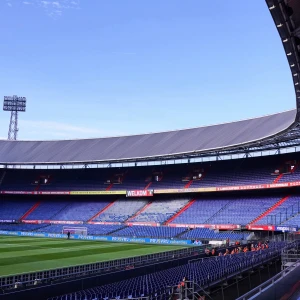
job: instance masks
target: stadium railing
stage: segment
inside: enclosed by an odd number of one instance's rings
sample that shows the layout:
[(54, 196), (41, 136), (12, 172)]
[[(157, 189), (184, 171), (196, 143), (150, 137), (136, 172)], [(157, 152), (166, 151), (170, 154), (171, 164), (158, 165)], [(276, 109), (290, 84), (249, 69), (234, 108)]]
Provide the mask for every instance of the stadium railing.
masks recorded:
[(205, 246), (198, 246), (194, 247), (190, 247), (177, 250), (168, 251), (157, 253), (133, 257), (108, 261), (100, 262), (89, 264), (72, 266), (47, 270), (43, 271), (12, 275), (13, 276), (0, 276), (0, 287), (2, 290), (11, 288), (15, 288), (17, 282), (19, 287), (26, 285), (34, 285), (37, 279), (42, 282), (48, 282), (52, 280), (67, 279), (67, 278), (85, 276), (95, 274), (105, 274), (106, 272), (110, 272), (114, 270), (120, 270), (137, 265), (137, 266), (149, 264), (160, 261), (165, 261), (196, 255), (204, 252)]
[(289, 273), (293, 271), (296, 267), (300, 266), (300, 260), (297, 260), (299, 261), (295, 262), (291, 265), (270, 279), (266, 281), (260, 285), (253, 289), (247, 293), (236, 299), (236, 300), (240, 300), (255, 299), (256, 297), (260, 295), (269, 288), (277, 284), (283, 278)]
[(282, 268), (283, 270), (293, 264), (299, 261), (300, 261), (300, 240), (295, 240), (294, 242), (290, 243), (290, 247), (288, 248), (283, 249), (281, 253)]

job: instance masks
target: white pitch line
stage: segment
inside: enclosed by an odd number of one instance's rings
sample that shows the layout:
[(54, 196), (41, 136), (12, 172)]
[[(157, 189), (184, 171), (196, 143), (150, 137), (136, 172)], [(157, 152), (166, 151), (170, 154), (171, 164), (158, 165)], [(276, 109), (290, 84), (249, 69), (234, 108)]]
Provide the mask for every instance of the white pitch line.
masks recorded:
[[(47, 249), (54, 249), (61, 250), (66, 249), (64, 250), (74, 251), (77, 249), (99, 249), (108, 247), (112, 247), (116, 244), (110, 245), (103, 245), (99, 247), (99, 243), (98, 245), (88, 246), (75, 246), (73, 244), (72, 247), (49, 247), (44, 246), (32, 245), (28, 244), (28, 245), (21, 244), (17, 244), (13, 243), (15, 244), (1, 244), (1, 246), (3, 245), (6, 246), (16, 246), (14, 245), (20, 246), (24, 246), (32, 248)], [(5, 247), (0, 247), (0, 251), (1, 253), (1, 248), (3, 248)], [(10, 252), (14, 252), (13, 249), (11, 249), (12, 251)], [(32, 249), (28, 249), (29, 252), (29, 250), (33, 250)], [(16, 251), (16, 252), (20, 252), (21, 251)], [(75, 247), (73, 248), (72, 248), (73, 246)], [(27, 250), (23, 250), (26, 251), (27, 251)]]

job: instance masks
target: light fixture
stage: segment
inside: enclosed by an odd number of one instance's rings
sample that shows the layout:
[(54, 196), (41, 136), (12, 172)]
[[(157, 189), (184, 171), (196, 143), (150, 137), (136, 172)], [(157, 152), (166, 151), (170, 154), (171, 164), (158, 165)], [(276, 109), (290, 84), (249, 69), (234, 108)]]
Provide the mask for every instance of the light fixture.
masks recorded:
[(281, 23), (277, 25), (277, 28), (279, 28), (283, 26), (283, 24)]
[(287, 38), (283, 40), (284, 43), (288, 41), (288, 38)]
[(290, 53), (287, 53), (287, 57), (288, 56), (292, 55), (292, 52), (288, 52)]
[(296, 86), (300, 83), (298, 82), (296, 82), (295, 85)]
[(290, 67), (294, 67), (295, 65), (296, 64), (291, 64)]
[(295, 73), (293, 75), (294, 77), (298, 75), (299, 74)]
[(270, 7), (269, 6), (269, 10), (273, 10), (276, 6), (274, 5)]

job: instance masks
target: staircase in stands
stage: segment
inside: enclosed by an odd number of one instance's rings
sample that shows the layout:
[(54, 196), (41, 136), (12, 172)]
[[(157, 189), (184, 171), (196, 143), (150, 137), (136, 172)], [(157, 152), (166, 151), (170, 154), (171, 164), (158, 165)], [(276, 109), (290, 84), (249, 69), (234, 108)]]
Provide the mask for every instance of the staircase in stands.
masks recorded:
[(102, 213), (105, 211), (114, 204), (116, 200), (110, 203), (97, 213), (86, 222), (90, 222), (92, 221)]
[(278, 207), (284, 203), (290, 196), (288, 196), (281, 198), (281, 199), (259, 216), (249, 223), (249, 225), (253, 225), (254, 224), (260, 220), (268, 215)]
[(152, 203), (152, 201), (149, 202), (138, 211), (132, 216), (125, 221), (126, 222), (124, 223), (129, 222), (139, 215), (147, 209)]
[(24, 220), (25, 219), (41, 204), (41, 201), (39, 201), (33, 205), (20, 219), (20, 221)]
[(194, 199), (190, 201), (184, 206), (176, 213), (169, 219), (164, 223), (164, 225), (168, 225), (169, 224), (180, 215), (192, 205), (196, 200), (197, 199)]
[(0, 179), (0, 187), (5, 177), (6, 173), (6, 171), (4, 170)]

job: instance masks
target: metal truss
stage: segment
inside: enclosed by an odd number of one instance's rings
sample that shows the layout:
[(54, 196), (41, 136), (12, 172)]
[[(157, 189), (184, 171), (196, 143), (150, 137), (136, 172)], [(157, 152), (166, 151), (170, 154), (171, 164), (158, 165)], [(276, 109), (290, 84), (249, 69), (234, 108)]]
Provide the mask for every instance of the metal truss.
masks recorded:
[(11, 111), (11, 114), (9, 127), (8, 136), (8, 140), (17, 140), (18, 128), (18, 111)]

